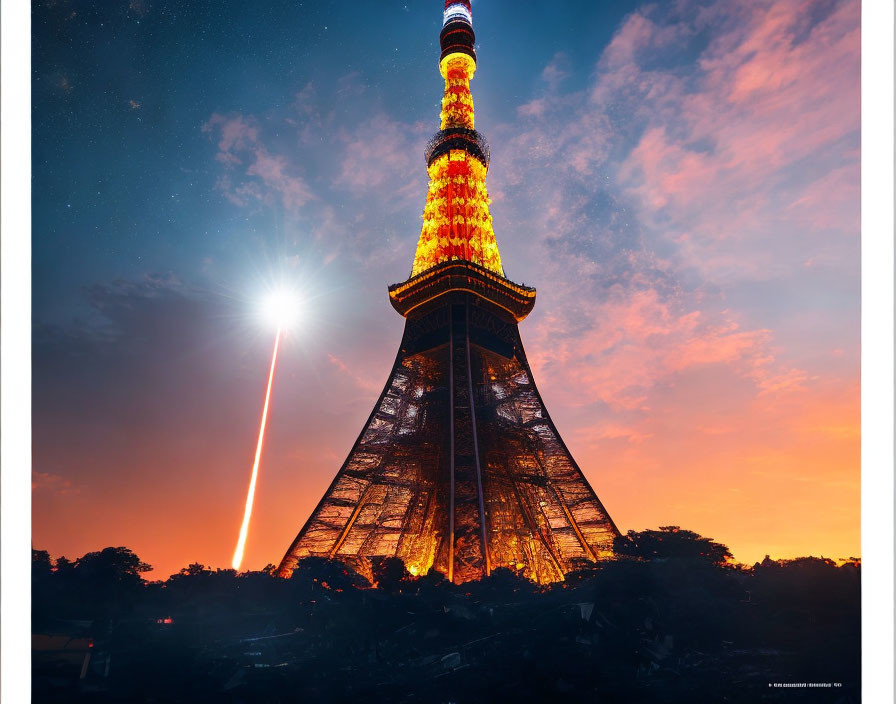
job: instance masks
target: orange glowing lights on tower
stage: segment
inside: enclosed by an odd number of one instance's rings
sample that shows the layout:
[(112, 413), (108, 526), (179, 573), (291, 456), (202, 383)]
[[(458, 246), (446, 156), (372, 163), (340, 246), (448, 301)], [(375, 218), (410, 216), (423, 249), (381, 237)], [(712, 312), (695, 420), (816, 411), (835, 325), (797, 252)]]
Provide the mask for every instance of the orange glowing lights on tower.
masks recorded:
[(465, 54), (459, 53), (453, 53), (440, 62), (440, 71), (445, 79), (445, 90), (442, 101), (441, 122), (440, 128), (444, 130), (450, 127), (462, 127), (475, 130), (474, 105), (470, 85), (476, 67), (475, 60)]

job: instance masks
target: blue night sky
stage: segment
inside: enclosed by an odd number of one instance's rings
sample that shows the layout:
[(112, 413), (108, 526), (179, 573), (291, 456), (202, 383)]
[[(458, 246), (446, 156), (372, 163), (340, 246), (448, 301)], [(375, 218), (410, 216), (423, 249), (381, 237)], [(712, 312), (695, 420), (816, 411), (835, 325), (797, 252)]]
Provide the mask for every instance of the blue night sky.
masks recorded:
[[(128, 545), (164, 577), (191, 561), (228, 564), (239, 523), (273, 337), (255, 310), (267, 286), (284, 278), (303, 292), (306, 320), (284, 342), (246, 563), (252, 569), (278, 560), (337, 470), (386, 380), (404, 324), (387, 303), (386, 286), (409, 277), (427, 185), (423, 147), (436, 128), (443, 85), (437, 69), (441, 2), (44, 2), (32, 3), (34, 546), (71, 557), (108, 545)], [(540, 389), (561, 433), (621, 530), (679, 524), (726, 542), (743, 561), (810, 553), (844, 557), (858, 553), (859, 167), (859, 1), (520, 2), (480, 0), (473, 4), (479, 66), (472, 84), (478, 128), (492, 143), (489, 182), (495, 228), (507, 277), (539, 288), (538, 305), (520, 328)]]

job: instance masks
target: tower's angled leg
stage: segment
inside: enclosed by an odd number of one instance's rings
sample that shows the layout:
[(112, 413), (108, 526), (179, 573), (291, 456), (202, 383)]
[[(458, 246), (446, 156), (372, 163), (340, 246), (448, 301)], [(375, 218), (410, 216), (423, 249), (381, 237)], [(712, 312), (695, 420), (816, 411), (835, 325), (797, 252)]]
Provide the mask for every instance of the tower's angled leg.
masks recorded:
[[(354, 564), (377, 557), (399, 556), (418, 572), (425, 572), (438, 558), (446, 537), (443, 525), (447, 525), (447, 482), (439, 475), (444, 469), (447, 410), (442, 407), (448, 396), (446, 372), (448, 352), (446, 342), (406, 355), (407, 345), (403, 344), (387, 384), (343, 466), (282, 560), (278, 573), (287, 577), (301, 557), (316, 555), (344, 559)], [(411, 329), (405, 333), (412, 337), (418, 331)]]

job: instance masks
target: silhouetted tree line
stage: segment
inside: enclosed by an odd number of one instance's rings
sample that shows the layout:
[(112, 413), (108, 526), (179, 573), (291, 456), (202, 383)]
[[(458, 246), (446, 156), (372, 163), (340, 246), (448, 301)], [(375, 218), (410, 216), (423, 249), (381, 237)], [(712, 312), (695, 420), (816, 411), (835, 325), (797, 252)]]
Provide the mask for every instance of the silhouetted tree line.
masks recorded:
[[(33, 633), (89, 637), (90, 662), (63, 653), (34, 651), (33, 689), (35, 702), (480, 702), (763, 702), (768, 701), (859, 702), (861, 561), (853, 558), (840, 564), (826, 558), (766, 559), (750, 567), (734, 563), (727, 546), (673, 525), (654, 530), (632, 531), (616, 540), (617, 560), (583, 565), (563, 582), (542, 587), (503, 567), (481, 581), (456, 586), (434, 571), (414, 578), (395, 557), (373, 562), (374, 585), (341, 563), (312, 557), (301, 561), (290, 580), (276, 578), (272, 564), (258, 573), (209, 568), (195, 562), (164, 581), (143, 581), (150, 567), (125, 547), (111, 547), (71, 561), (33, 550)], [(775, 688), (774, 683), (830, 683), (827, 688)]]

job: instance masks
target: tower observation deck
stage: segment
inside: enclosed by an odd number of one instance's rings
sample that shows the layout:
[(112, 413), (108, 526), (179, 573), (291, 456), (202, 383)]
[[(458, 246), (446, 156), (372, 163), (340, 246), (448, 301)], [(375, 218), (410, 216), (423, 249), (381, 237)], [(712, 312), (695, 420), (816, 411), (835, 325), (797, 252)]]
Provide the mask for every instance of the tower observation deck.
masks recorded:
[(406, 319), (404, 334), (388, 381), (341, 469), (281, 560), (278, 573), (287, 577), (302, 557), (319, 556), (341, 560), (368, 575), (371, 559), (399, 556), (413, 575), (435, 569), (455, 583), (481, 578), (498, 567), (507, 567), (539, 583), (557, 581), (582, 564), (612, 557), (613, 539), (620, 534), (560, 437), (535, 386), (517, 326), (534, 307), (536, 290), (506, 279), (491, 219), (486, 182), (490, 153), (487, 141), (475, 128), (471, 81), (476, 69), (475, 37), (469, 0), (447, 0), (444, 9), (439, 70), (445, 82), (439, 129), (424, 149), (429, 181), (422, 227), (409, 279), (389, 287), (390, 304)]

